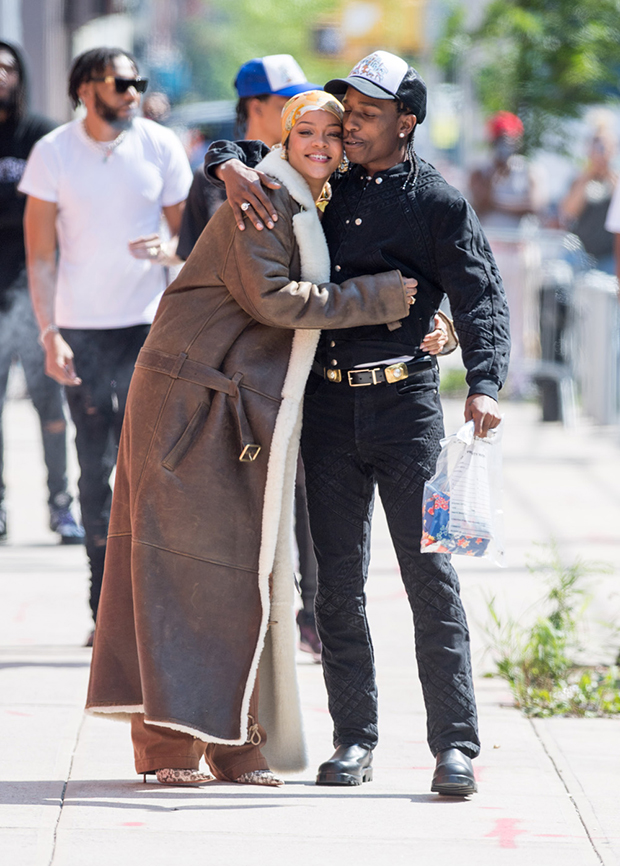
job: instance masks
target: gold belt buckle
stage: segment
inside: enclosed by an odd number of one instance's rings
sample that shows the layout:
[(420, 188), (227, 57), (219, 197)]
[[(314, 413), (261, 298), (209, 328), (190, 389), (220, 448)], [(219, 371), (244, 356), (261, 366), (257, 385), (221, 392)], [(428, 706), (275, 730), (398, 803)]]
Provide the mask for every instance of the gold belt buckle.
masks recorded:
[(336, 383), (340, 383), (342, 380), (342, 371), (338, 369), (328, 368), (324, 368), (324, 376), (330, 381)]
[[(376, 377), (376, 373), (380, 371), (382, 367), (372, 368), (356, 369), (347, 371), (348, 380), (351, 387), (364, 387), (379, 384), (379, 382)], [(372, 376), (372, 382), (360, 383), (354, 383), (351, 378), (352, 374), (359, 374), (362, 373), (370, 373)]]
[(400, 362), (389, 366), (384, 369), (385, 378), (388, 383), (394, 383), (406, 379), (409, 374), (407, 366), (404, 362)]
[(247, 444), (243, 449), (239, 457), (239, 461), (244, 462), (251, 462), (255, 461), (259, 454), (261, 450), (261, 446), (256, 444)]

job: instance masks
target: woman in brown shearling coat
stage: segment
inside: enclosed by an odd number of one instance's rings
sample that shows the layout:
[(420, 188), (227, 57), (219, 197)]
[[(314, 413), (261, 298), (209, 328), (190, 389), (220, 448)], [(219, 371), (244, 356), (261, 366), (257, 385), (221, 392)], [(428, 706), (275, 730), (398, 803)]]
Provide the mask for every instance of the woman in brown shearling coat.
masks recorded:
[(279, 218), (273, 231), (238, 230), (230, 207), (222, 207), (211, 220), (176, 281), (167, 290), (135, 369), (122, 432), (87, 706), (88, 711), (131, 719), (137, 772), (157, 772), (160, 782), (197, 783), (212, 777), (196, 772), (202, 754), (219, 780), (278, 783), (268, 768), (297, 771), (305, 766), (294, 659), (293, 570), (290, 546), (293, 492), (303, 393), (321, 327), (337, 328), (395, 321), (406, 317), (415, 290), (395, 271), (336, 284), (329, 283), (329, 257), (314, 203), (342, 156), (339, 102), (320, 91), (316, 103), (295, 96), (297, 113), (285, 135), (289, 163), (274, 150), (260, 166), (284, 185), (270, 194)]

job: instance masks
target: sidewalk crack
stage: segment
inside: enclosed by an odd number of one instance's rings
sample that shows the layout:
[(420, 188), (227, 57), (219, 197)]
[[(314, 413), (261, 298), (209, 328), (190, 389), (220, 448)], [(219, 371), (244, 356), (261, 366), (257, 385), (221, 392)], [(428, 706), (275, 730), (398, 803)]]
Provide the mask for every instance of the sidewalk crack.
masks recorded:
[(59, 825), (62, 816), (68, 784), (71, 779), (73, 766), (78, 744), (85, 720), (85, 715), (82, 713), (82, 718), (76, 734), (74, 745), (71, 755), (66, 779), (62, 789), (57, 819), (54, 826), (52, 841), (51, 855), (47, 866), (53, 866), (56, 850)]
[[(617, 862), (613, 853), (611, 861), (600, 851), (595, 842), (587, 821), (576, 799), (576, 795), (572, 792), (565, 776), (573, 773), (568, 769), (564, 769), (560, 766), (561, 760), (561, 752), (550, 733), (542, 731), (538, 724), (539, 720), (530, 717), (528, 720), (545, 753), (550, 761), (557, 775), (568, 795), (595, 855), (602, 866), (614, 866)], [(600, 824), (584, 791), (583, 798), (588, 805), (594, 819)], [(553, 739), (553, 746), (549, 741)], [(552, 752), (556, 752), (555, 758)]]

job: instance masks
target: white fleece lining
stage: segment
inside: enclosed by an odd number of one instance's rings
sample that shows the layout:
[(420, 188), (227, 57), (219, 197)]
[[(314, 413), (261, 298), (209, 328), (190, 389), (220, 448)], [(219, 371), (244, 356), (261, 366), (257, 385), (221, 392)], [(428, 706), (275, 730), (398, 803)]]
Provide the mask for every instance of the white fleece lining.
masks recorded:
[(144, 705), (129, 705), (127, 706), (119, 705), (117, 706), (93, 706), (85, 708), (85, 713), (89, 715), (108, 714), (112, 715), (119, 714), (123, 714), (144, 713)]
[(186, 734), (188, 734), (206, 743), (211, 743), (227, 745), (243, 745), (247, 740), (247, 734), (245, 734), (243, 740), (235, 740), (223, 739), (208, 735), (201, 731), (178, 723), (168, 722), (160, 722), (145, 718), (145, 724), (167, 728)]
[[(302, 402), (306, 383), (314, 358), (320, 335), (320, 329), (297, 329), (294, 333), (287, 371), (281, 394), (282, 398), (275, 425), (269, 456), (264, 496), (258, 578), (262, 613), (260, 630), (242, 701), (239, 739), (221, 739), (184, 725), (145, 719), (148, 724), (172, 729), (195, 737), (205, 742), (229, 745), (243, 745), (247, 739), (247, 723), (250, 702), (268, 630), (272, 647), (282, 666), (287, 664), (294, 680), (295, 633), (292, 615), (292, 565), (291, 532), (295, 475), (301, 428)], [(329, 252), (310, 189), (303, 178), (283, 159), (276, 148), (256, 166), (282, 183), (302, 210), (293, 216), (293, 228), (299, 249), (302, 280), (317, 284), (327, 282), (331, 276)], [(283, 716), (277, 736), (270, 736), (266, 749), (272, 769), (283, 772), (301, 770), (307, 766), (304, 744), (287, 737), (287, 732), (301, 726), (301, 717), (298, 710), (299, 700), (293, 708), (285, 695), (274, 710), (274, 717)], [(113, 715), (144, 712), (144, 706), (88, 707), (87, 713)], [(282, 621), (270, 623), (270, 607), (282, 609)], [(271, 605), (268, 578), (273, 571)]]

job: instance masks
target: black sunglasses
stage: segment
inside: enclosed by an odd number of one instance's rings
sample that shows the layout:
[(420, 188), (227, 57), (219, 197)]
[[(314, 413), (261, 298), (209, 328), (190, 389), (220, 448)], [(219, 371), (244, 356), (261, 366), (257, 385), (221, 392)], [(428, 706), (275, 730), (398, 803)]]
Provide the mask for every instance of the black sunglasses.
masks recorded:
[(90, 81), (107, 83), (114, 82), (116, 92), (120, 94), (126, 93), (130, 87), (134, 87), (138, 93), (143, 93), (146, 91), (148, 84), (148, 78), (138, 77), (134, 79), (128, 79), (109, 75), (105, 77), (97, 78), (91, 78)]

